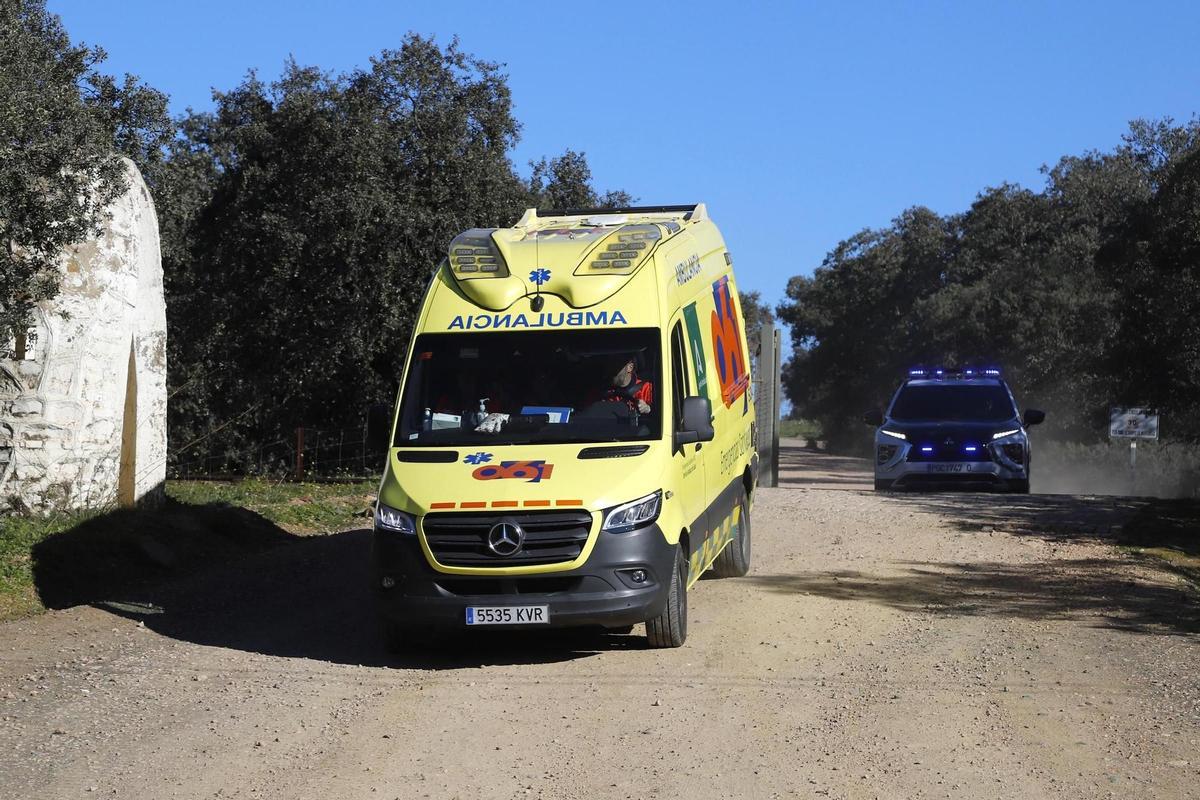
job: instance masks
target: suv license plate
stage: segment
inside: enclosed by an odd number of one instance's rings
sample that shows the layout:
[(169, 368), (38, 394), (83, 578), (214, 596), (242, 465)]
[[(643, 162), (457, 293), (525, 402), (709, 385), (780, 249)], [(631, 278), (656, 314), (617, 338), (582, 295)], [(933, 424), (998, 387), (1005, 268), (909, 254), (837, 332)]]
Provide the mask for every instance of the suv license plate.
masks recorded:
[(970, 473), (974, 471), (975, 465), (970, 463), (932, 463), (927, 465), (927, 471), (931, 473), (949, 473), (953, 474), (962, 473)]
[(527, 624), (549, 624), (548, 606), (540, 606), (480, 607), (466, 607), (466, 625)]

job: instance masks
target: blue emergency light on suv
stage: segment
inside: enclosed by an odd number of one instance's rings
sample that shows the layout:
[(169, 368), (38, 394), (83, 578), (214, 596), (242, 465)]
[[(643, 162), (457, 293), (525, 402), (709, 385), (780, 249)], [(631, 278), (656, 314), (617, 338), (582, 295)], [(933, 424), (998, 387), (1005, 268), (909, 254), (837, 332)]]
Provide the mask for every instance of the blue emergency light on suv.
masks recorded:
[(876, 427), (874, 455), (875, 490), (956, 485), (1003, 489), (1027, 494), (1030, 484), (1031, 452), (1027, 428), (1043, 422), (1045, 413), (1032, 408), (1019, 415), (1011, 392), (998, 367), (968, 368), (959, 369), (933, 368), (912, 368), (897, 390), (885, 414), (874, 410), (864, 415), (864, 421)]

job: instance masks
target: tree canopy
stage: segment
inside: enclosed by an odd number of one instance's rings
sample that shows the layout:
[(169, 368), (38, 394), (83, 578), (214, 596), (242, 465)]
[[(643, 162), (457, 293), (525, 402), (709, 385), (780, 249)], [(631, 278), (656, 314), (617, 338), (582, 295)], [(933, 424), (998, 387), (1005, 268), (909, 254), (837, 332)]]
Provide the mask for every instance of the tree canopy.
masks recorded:
[(380, 52), (366, 68), (339, 75), (289, 62), (279, 80), (267, 83), (251, 73), (237, 88), (215, 94), (215, 111), (188, 114), (154, 187), (162, 216), (171, 362), (171, 433), (176, 453), (197, 441), (185, 460), (220, 443), (234, 460), (263, 443), (290, 436), (294, 426), (345, 428), (357, 423), (366, 404), (393, 398), (420, 299), (451, 238), (465, 229), (513, 224), (527, 206), (629, 204), (625, 192), (596, 193), (584, 154), (571, 151), (533, 163), (531, 180), (521, 180), (508, 156), (520, 133), (505, 78), (497, 65), (472, 58), (453, 42), (441, 48), (431, 39), (409, 34), (399, 49)]
[(985, 189), (966, 212), (942, 216), (920, 206), (903, 212), (887, 229), (863, 231), (838, 244), (812, 276), (793, 276), (778, 313), (792, 327), (793, 357), (786, 371), (787, 390), (797, 412), (820, 419), (833, 440), (861, 437), (860, 412), (884, 404), (905, 369), (914, 364), (1000, 363), (1023, 401), (1052, 410), (1050, 429), (1063, 436), (1088, 440), (1105, 432), (1109, 404), (1161, 406), (1178, 436), (1200, 437), (1200, 125), (1135, 121), (1117, 149), (1064, 158), (1044, 171), (1047, 183), (1040, 193), (1009, 184)]
[(57, 295), (60, 276), (56, 265), (64, 249), (80, 242), (104, 224), (106, 207), (128, 187), (120, 156), (127, 156), (145, 170), (158, 162), (172, 131), (164, 95), (127, 76), (120, 82), (96, 69), (107, 57), (101, 48), (73, 44), (57, 16), (46, 11), (44, 0), (0, 0), (0, 345), (27, 329), (34, 304)]

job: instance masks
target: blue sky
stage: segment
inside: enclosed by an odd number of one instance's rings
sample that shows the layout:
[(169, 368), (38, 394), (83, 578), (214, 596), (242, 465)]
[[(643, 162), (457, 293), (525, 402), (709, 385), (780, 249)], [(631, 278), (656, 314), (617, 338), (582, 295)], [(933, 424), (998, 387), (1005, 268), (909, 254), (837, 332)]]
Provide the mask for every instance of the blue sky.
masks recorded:
[(768, 3), (744, 2), (635, 3), (369, 2), (102, 0), (49, 0), (74, 39), (106, 47), (112, 72), (132, 72), (171, 96), (173, 112), (211, 107), (210, 90), (233, 88), (251, 67), (266, 79), (278, 75), (286, 57), (334, 71), (353, 69), (383, 48), (396, 47), (409, 29), (445, 42), (457, 34), (465, 51), (505, 64), (523, 136), (513, 158), (524, 175), (527, 161), (568, 148), (586, 151), (598, 187), (626, 189), (647, 204), (705, 201), (731, 247), (741, 289), (758, 290), (772, 303), (782, 300), (788, 276), (810, 273), (837, 242), (863, 228), (883, 226), (905, 208), (923, 204), (943, 214), (966, 208), (981, 188), (1005, 182), (1041, 187), (1040, 166), (1088, 149), (1113, 147), (1133, 117), (1190, 119), (1200, 108), (1200, 3), (1022, 2)]

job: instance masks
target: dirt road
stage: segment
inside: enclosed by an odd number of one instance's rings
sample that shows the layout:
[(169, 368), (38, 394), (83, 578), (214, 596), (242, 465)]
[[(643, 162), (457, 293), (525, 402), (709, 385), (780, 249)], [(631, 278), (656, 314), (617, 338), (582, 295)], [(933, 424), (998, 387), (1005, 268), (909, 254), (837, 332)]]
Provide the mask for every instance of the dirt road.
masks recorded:
[(387, 657), (376, 646), (366, 590), (367, 533), (358, 531), (313, 538), (162, 592), (0, 625), (0, 798), (793, 798), (1173, 798), (1200, 797), (1200, 604), (1180, 579), (1133, 561), (1105, 542), (1132, 506), (1111, 498), (957, 495), (877, 496), (865, 488), (864, 465), (792, 449), (784, 453), (784, 487), (760, 492), (753, 511), (755, 568), (747, 579), (700, 581), (690, 596), (690, 639), (682, 650), (645, 650), (641, 635), (496, 635), (433, 656)]

